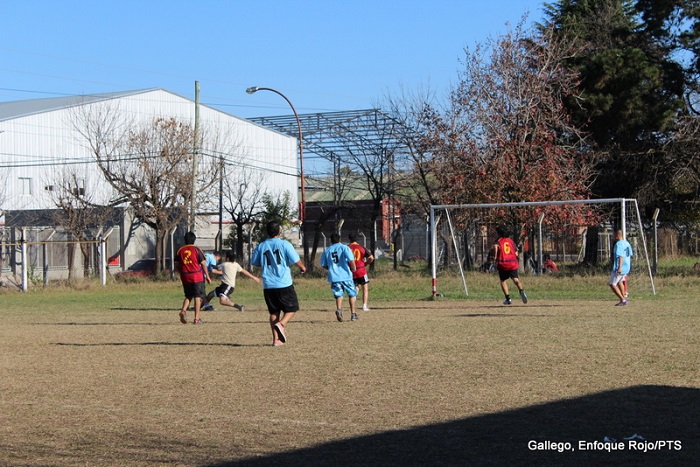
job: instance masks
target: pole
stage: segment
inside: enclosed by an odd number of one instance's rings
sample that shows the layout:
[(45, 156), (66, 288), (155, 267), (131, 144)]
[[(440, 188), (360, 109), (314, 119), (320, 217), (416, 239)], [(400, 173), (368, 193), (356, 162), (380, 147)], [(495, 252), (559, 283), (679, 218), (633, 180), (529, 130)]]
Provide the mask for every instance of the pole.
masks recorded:
[(223, 236), (223, 206), (224, 176), (224, 170), (225, 166), (223, 156), (221, 156), (220, 161), (220, 169), (219, 192), (219, 219), (218, 217), (219, 225), (219, 244), (217, 250), (222, 252), (224, 243)]
[(199, 122), (200, 100), (200, 91), (199, 82), (195, 80), (195, 109), (194, 132), (193, 155), (191, 190), (189, 229), (194, 232), (195, 228), (196, 210), (197, 178), (198, 168), (199, 136)]
[(26, 229), (22, 227), (22, 237), (20, 242), (21, 246), (22, 270), (22, 291), (27, 293), (28, 287), (28, 257), (27, 250), (26, 233)]
[(542, 224), (545, 214), (541, 213), (538, 220), (538, 262), (537, 275), (541, 275), (544, 271), (543, 268), (543, 241)]
[(654, 243), (653, 271), (652, 272), (655, 277), (657, 275), (658, 259), (658, 243), (657, 220), (660, 212), (659, 208), (656, 208), (653, 214), (653, 221)]
[(296, 120), (298, 128), (298, 141), (299, 153), (301, 201), (299, 217), (300, 219), (300, 229), (302, 236), (304, 262), (307, 268), (311, 269), (309, 262), (309, 251), (307, 237), (304, 231), (304, 226), (306, 218), (305, 211), (306, 207), (305, 198), (305, 182), (304, 169), (303, 146), (303, 138), (301, 121), (295, 108), (289, 99), (282, 93), (272, 88), (254, 86), (245, 90), (249, 95), (261, 90), (269, 91), (277, 94), (285, 100), (292, 110)]

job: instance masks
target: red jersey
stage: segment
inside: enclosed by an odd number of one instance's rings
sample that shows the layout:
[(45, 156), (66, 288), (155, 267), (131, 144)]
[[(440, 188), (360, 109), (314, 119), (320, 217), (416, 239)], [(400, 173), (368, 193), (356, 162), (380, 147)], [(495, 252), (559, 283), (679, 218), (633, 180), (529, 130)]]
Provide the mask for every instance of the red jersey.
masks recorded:
[(358, 278), (363, 277), (367, 274), (366, 267), (365, 259), (371, 256), (367, 250), (356, 242), (352, 242), (349, 246), (353, 254), (355, 260), (356, 270), (353, 274), (353, 278)]
[(498, 250), (496, 260), (498, 270), (508, 271), (517, 270), (519, 266), (519, 263), (517, 253), (517, 249), (513, 240), (509, 238), (499, 238), (495, 245), (498, 245)]
[(205, 281), (205, 277), (202, 265), (201, 263), (206, 260), (203, 252), (197, 247), (193, 245), (185, 245), (178, 250), (176, 255), (179, 265), (179, 269), (181, 280), (183, 284), (192, 284)]

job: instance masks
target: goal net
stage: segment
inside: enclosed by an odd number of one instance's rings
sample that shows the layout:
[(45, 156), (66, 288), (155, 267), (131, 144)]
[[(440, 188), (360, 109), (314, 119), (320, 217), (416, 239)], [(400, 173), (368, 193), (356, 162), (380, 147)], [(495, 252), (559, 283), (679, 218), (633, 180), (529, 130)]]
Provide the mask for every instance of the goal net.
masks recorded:
[(430, 227), (432, 278), (432, 296), (438, 296), (438, 275), (458, 274), (464, 294), (470, 295), (466, 271), (493, 271), (493, 260), (490, 256), (492, 245), (497, 240), (496, 227), (500, 225), (507, 227), (520, 250), (520, 271), (526, 274), (544, 274), (551, 270), (543, 267), (550, 258), (560, 269), (611, 272), (616, 230), (620, 229), (633, 248), (634, 255), (630, 275), (634, 282), (649, 289), (652, 294), (656, 294), (643, 224), (636, 199), (610, 199), (486, 204), (432, 205), (430, 211)]

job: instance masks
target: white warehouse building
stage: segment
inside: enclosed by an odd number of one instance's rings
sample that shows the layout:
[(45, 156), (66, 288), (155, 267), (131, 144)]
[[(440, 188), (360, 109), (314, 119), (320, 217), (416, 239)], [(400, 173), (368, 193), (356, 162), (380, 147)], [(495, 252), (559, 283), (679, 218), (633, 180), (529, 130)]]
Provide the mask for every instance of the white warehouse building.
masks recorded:
[[(224, 165), (242, 168), (228, 172), (226, 177), (245, 176), (248, 183), (261, 185), (261, 191), (275, 197), (287, 193), (292, 204), (296, 207), (298, 198), (297, 139), (271, 130), (244, 119), (239, 118), (205, 105), (196, 106), (195, 102), (163, 89), (148, 89), (135, 91), (8, 102), (0, 102), (0, 239), (2, 243), (1, 272), (7, 273), (18, 264), (17, 241), (32, 242), (36, 245), (62, 238), (49, 214), (57, 210), (53, 189), (56, 181), (70, 166), (79, 189), (94, 192), (94, 198), (104, 206), (115, 199), (115, 193), (95, 161), (95, 155), (86, 136), (87, 126), (81, 127), (87, 116), (107, 113), (119, 116), (120, 126), (143, 126), (160, 119), (170, 119), (197, 129), (201, 137), (201, 150), (215, 155)], [(122, 269), (139, 259), (154, 256), (154, 243), (146, 227), (133, 228), (128, 206), (118, 205), (117, 210), (122, 213), (109, 225), (108, 252), (112, 269)], [(214, 237), (221, 232), (220, 217), (222, 212), (225, 225), (229, 215), (221, 209), (217, 183), (209, 204), (196, 205), (198, 245), (211, 250), (215, 245)], [(44, 268), (44, 276), (61, 277), (67, 266), (66, 247), (52, 252), (35, 248), (33, 260), (35, 268)]]

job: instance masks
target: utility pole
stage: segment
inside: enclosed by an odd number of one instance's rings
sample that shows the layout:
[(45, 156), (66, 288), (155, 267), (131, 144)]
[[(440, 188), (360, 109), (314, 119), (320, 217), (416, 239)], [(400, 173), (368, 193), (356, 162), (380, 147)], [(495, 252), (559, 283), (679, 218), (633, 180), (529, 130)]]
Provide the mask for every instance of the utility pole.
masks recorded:
[(198, 173), (198, 155), (200, 143), (199, 129), (200, 91), (199, 82), (195, 80), (195, 111), (194, 132), (193, 155), (191, 194), (190, 209), (189, 230), (194, 232), (195, 228), (196, 214), (197, 175)]

